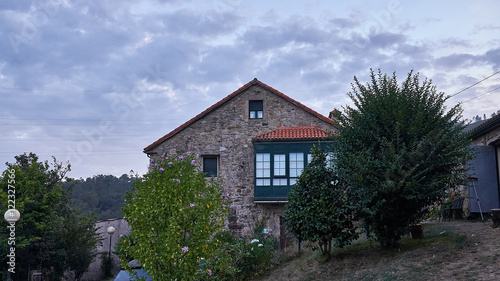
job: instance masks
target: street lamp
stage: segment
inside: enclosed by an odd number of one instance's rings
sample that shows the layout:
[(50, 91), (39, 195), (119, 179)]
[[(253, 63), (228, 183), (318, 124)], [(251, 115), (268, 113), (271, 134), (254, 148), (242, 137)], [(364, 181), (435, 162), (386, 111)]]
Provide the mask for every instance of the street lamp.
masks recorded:
[[(13, 234), (15, 239), (15, 232), (13, 232), (15, 230), (15, 223), (19, 220), (20, 216), (20, 212), (18, 210), (14, 209), (10, 209), (6, 211), (4, 215), (5, 220), (12, 226), (14, 226), (14, 228), (11, 229), (11, 236)], [(11, 279), (11, 272), (9, 269), (7, 275), (7, 280), (10, 281)]]
[(107, 232), (110, 236), (109, 252), (108, 258), (109, 257), (111, 260), (111, 247), (112, 235), (115, 231), (115, 228), (112, 226), (111, 226), (107, 228)]

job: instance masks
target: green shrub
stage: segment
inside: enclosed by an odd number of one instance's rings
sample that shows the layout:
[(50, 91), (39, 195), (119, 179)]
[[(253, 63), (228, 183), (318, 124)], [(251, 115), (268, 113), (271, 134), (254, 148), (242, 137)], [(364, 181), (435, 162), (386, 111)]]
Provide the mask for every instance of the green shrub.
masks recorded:
[[(274, 266), (272, 260), (279, 245), (278, 241), (274, 236), (263, 232), (265, 226), (264, 222), (258, 222), (254, 229), (254, 234), (249, 239), (236, 238), (227, 231), (220, 231), (214, 236), (213, 240), (218, 241), (224, 248), (224, 259), (215, 259), (206, 265), (216, 269), (210, 278), (206, 277), (202, 280), (244, 280), (252, 277), (257, 276), (270, 269)], [(226, 266), (216, 266), (223, 263)]]
[[(227, 216), (228, 194), (224, 194), (218, 183), (214, 179), (206, 181), (205, 174), (201, 172), (193, 156), (170, 156), (152, 162), (153, 170), (134, 183), (134, 190), (126, 195), (126, 201), (123, 207), (125, 218), (131, 227), (131, 234), (134, 238), (135, 245), (124, 243), (125, 251), (133, 256), (155, 280), (209, 280), (214, 272), (220, 270), (209, 266), (225, 267), (227, 262), (223, 244), (216, 239), (212, 239), (213, 235), (223, 227)], [(126, 262), (122, 261), (122, 266), (127, 267)]]

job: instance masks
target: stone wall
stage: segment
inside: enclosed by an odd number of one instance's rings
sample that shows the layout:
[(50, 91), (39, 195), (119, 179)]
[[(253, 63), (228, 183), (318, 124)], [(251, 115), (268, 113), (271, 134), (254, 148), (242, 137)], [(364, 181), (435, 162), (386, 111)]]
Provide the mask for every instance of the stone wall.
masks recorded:
[[(256, 222), (267, 217), (266, 227), (279, 235), (280, 229), (279, 217), (283, 216), (284, 204), (257, 204), (253, 203), (254, 170), (252, 137), (271, 131), (283, 126), (315, 126), (330, 131), (334, 130), (332, 124), (307, 111), (301, 106), (297, 105), (259, 85), (254, 84), (225, 103), (171, 137), (156, 147), (150, 156), (153, 160), (164, 154), (176, 154), (189, 153), (194, 155), (201, 160), (203, 156), (214, 155), (218, 156), (219, 162), (219, 179), (222, 180), (225, 191), (231, 195), (232, 205), (230, 209), (229, 228), (234, 235), (247, 236), (252, 234), (252, 229)], [(263, 100), (263, 119), (249, 119), (249, 100)]]

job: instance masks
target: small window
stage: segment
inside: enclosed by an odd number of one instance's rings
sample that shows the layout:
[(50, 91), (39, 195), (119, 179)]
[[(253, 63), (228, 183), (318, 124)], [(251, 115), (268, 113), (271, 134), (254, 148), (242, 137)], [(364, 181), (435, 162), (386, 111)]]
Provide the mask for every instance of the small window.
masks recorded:
[(217, 165), (218, 167), (218, 158), (214, 156), (207, 156), (203, 157), (203, 171), (207, 177), (216, 177), (218, 172)]
[(263, 102), (262, 100), (259, 100), (255, 101), (249, 101), (249, 118), (252, 119), (262, 119), (263, 117)]

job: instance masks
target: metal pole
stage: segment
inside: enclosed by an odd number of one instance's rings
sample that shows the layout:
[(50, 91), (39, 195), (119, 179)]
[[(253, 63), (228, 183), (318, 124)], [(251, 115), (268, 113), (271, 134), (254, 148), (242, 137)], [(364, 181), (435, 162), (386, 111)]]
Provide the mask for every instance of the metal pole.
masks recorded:
[(110, 240), (109, 249), (108, 258), (111, 259), (111, 247), (112, 243), (111, 245), (112, 238), (112, 234), (110, 234)]
[(480, 212), (481, 218), (484, 223), (484, 218), (483, 216), (481, 207), (479, 199), (477, 192), (477, 190), (475, 186), (475, 181), (477, 181), (477, 178), (472, 177), (468, 179), (472, 182), (472, 183), (475, 193), (476, 198)]

